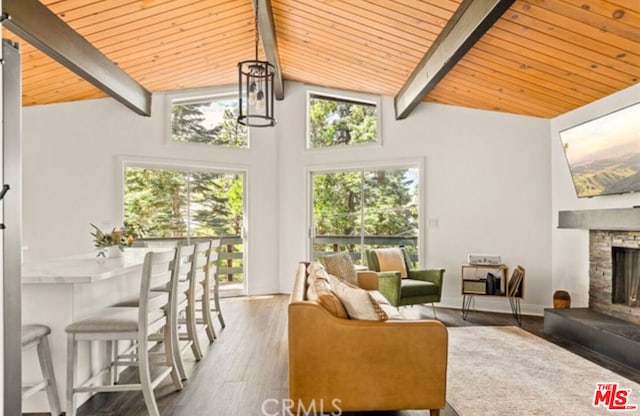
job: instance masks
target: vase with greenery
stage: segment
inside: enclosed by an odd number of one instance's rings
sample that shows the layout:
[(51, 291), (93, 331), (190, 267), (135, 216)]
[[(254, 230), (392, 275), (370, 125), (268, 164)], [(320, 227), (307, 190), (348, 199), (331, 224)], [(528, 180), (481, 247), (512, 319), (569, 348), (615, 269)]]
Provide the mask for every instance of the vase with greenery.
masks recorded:
[(124, 251), (124, 248), (132, 245), (135, 238), (134, 232), (126, 226), (112, 229), (111, 232), (105, 232), (94, 224), (90, 224), (94, 230), (91, 234), (94, 238), (94, 245), (98, 250), (97, 257), (105, 258), (111, 247), (117, 247), (120, 251)]

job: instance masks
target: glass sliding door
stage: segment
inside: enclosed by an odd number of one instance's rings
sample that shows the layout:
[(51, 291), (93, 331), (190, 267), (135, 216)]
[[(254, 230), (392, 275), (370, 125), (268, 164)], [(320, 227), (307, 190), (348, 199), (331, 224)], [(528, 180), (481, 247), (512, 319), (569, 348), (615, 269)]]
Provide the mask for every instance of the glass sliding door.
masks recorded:
[(363, 199), (363, 221), (365, 225), (363, 231), (363, 245), (365, 249), (403, 246), (416, 265), (418, 261), (419, 211), (419, 191), (418, 168), (408, 168), (406, 169), (397, 169), (368, 171), (363, 173), (364, 186)]
[(125, 171), (124, 212), (124, 219), (126, 224), (134, 229), (137, 235), (146, 238), (186, 238), (188, 234), (188, 177), (187, 172), (178, 170), (134, 167), (127, 167)]
[(312, 236), (313, 258), (330, 252), (349, 251), (355, 263), (363, 263), (364, 251), (371, 248), (404, 246), (414, 261), (418, 261), (419, 214), (420, 207), (419, 182), (419, 169), (412, 167), (372, 170), (363, 169), (337, 172), (315, 172), (311, 174), (312, 194)]
[(217, 277), (220, 283), (220, 295), (234, 295), (246, 293), (244, 268), (245, 246), (243, 238), (245, 197), (245, 174), (237, 172), (224, 172), (187, 168), (167, 168), (154, 166), (130, 165), (125, 167), (124, 178), (124, 221), (127, 226), (133, 228), (142, 240), (149, 243), (168, 240), (218, 238), (223, 239)]
[(244, 174), (228, 173), (191, 171), (189, 177), (191, 194), (189, 208), (191, 221), (189, 228), (191, 237), (221, 237), (221, 259), (218, 266), (218, 277), (221, 296), (245, 294), (246, 290), (244, 275), (244, 202)]
[(362, 207), (363, 183), (361, 170), (351, 172), (319, 173), (312, 173), (313, 221), (313, 254), (313, 259), (326, 252), (350, 251), (355, 262), (360, 262), (362, 242)]

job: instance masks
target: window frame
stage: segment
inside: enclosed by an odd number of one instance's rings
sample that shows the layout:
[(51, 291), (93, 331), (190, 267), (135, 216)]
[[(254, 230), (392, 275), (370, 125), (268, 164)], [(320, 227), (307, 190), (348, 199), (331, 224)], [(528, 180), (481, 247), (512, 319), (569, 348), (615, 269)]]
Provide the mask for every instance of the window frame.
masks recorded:
[[(381, 97), (376, 95), (367, 94), (318, 88), (310, 88), (306, 90), (305, 99), (305, 143), (304, 147), (306, 151), (320, 151), (350, 149), (361, 149), (367, 147), (382, 147), (382, 114)], [(310, 100), (312, 95), (315, 95), (332, 99), (341, 100), (364, 104), (374, 105), (376, 110), (376, 140), (371, 142), (352, 144), (341, 144), (319, 147), (312, 147), (310, 137)]]
[(172, 133), (172, 106), (174, 102), (178, 100), (191, 101), (195, 102), (201, 100), (230, 97), (238, 97), (238, 92), (237, 87), (226, 87), (211, 89), (203, 89), (175, 92), (169, 92), (165, 94), (164, 125), (165, 125), (164, 138), (165, 143), (172, 145), (185, 146), (198, 146), (206, 148), (214, 149), (238, 151), (246, 151), (251, 149), (251, 128), (247, 128), (247, 145), (244, 147), (228, 146), (210, 143), (199, 143), (173, 140)]
[(197, 170), (216, 173), (234, 173), (243, 175), (243, 186), (244, 190), (243, 201), (243, 224), (241, 232), (241, 237), (243, 241), (243, 287), (239, 292), (229, 291), (228, 296), (244, 295), (248, 294), (251, 276), (249, 260), (250, 258), (250, 246), (248, 236), (248, 232), (250, 224), (249, 211), (250, 213), (249, 192), (248, 188), (250, 171), (249, 166), (241, 165), (229, 165), (217, 164), (214, 166), (206, 162), (189, 160), (179, 160), (159, 158), (152, 158), (129, 156), (116, 156), (118, 169), (116, 171), (116, 189), (118, 197), (116, 199), (119, 205), (120, 219), (120, 223), (124, 223), (125, 215), (124, 201), (125, 179), (125, 172), (127, 167), (149, 168), (153, 169), (190, 170)]
[(417, 177), (420, 182), (418, 185), (420, 210), (418, 214), (418, 261), (420, 265), (424, 265), (426, 260), (426, 230), (427, 226), (426, 215), (426, 193), (425, 162), (425, 158), (412, 158), (410, 159), (386, 160), (373, 162), (373, 161), (360, 163), (338, 164), (325, 164), (321, 165), (307, 166), (305, 170), (306, 182), (305, 197), (306, 223), (307, 236), (306, 241), (306, 252), (311, 260), (314, 252), (313, 245), (314, 230), (313, 203), (313, 174), (321, 174), (360, 171), (371, 171), (401, 169), (418, 169)]

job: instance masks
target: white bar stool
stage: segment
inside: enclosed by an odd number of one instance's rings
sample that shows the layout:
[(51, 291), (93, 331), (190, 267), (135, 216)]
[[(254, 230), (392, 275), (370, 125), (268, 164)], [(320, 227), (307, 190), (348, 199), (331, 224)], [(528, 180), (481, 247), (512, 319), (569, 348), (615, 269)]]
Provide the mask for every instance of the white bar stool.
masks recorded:
[(22, 337), (21, 341), (23, 353), (31, 348), (36, 347), (43, 380), (32, 385), (22, 384), (22, 398), (25, 399), (40, 391), (45, 390), (47, 395), (48, 400), (51, 413), (56, 416), (61, 414), (56, 382), (53, 368), (51, 354), (48, 341), (48, 336), (52, 330), (47, 326), (39, 324), (22, 325)]
[[(217, 277), (217, 272), (219, 260), (221, 239), (210, 240), (210, 247), (204, 247), (207, 251), (204, 270), (204, 275), (198, 281), (202, 288), (199, 300), (202, 305), (202, 317), (197, 323), (204, 323), (210, 343), (215, 341), (216, 336), (212, 320), (212, 312), (216, 315), (223, 330), (226, 326), (221, 311), (219, 299), (219, 283)], [(213, 296), (214, 305), (211, 305), (211, 297)]]
[[(145, 255), (140, 288), (139, 307), (107, 308), (99, 313), (68, 325), (65, 329), (68, 335), (67, 354), (67, 416), (76, 416), (75, 394), (86, 392), (107, 392), (142, 391), (148, 414), (152, 416), (160, 416), (153, 390), (163, 379), (170, 375), (176, 390), (182, 390), (182, 383), (174, 360), (175, 354), (172, 349), (175, 335), (171, 316), (175, 313), (172, 301), (176, 283), (174, 278), (173, 265), (177, 260), (175, 250), (159, 252), (149, 252)], [(104, 369), (83, 382), (76, 385), (75, 381), (77, 362), (77, 345), (79, 341), (106, 341), (109, 361)], [(114, 365), (123, 366), (137, 366), (139, 373), (139, 383), (101, 385), (96, 383), (99, 378), (108, 375), (109, 382), (113, 382)], [(135, 342), (137, 347), (129, 357), (117, 357), (112, 362), (113, 344), (121, 339)], [(162, 342), (164, 346), (160, 351), (154, 351), (150, 348), (158, 342), (149, 339), (158, 332), (163, 333)], [(151, 375), (151, 367), (165, 367), (157, 374)]]

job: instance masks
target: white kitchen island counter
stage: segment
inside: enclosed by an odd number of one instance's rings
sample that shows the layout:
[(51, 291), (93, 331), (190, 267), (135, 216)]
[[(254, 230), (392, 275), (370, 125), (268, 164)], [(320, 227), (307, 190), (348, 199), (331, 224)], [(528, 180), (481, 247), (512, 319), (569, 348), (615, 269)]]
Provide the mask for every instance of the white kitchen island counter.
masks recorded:
[(140, 271), (145, 255), (150, 249), (146, 248), (126, 248), (120, 257), (97, 258), (95, 254), (91, 254), (25, 263), (22, 272), (22, 285), (37, 284), (67, 284), (90, 283), (115, 277), (130, 273), (132, 271)]
[[(148, 248), (127, 248), (121, 256), (98, 260), (94, 253), (64, 258), (29, 262), (22, 265), (22, 324), (40, 323), (50, 326), (52, 330), (50, 338), (55, 373), (62, 409), (66, 409), (65, 395), (66, 381), (66, 340), (65, 327), (72, 322), (97, 312), (126, 298), (139, 294), (141, 272), (145, 254), (151, 250)], [(90, 349), (88, 343), (80, 343), (78, 374), (78, 380), (84, 380), (92, 371), (97, 371), (103, 362), (104, 354), (103, 346), (93, 342)], [(23, 356), (23, 377), (26, 382), (37, 380), (40, 374), (35, 351), (28, 351)], [(23, 402), (23, 412), (49, 412), (45, 393), (38, 393)], [(88, 396), (78, 395), (78, 404), (84, 402)], [(169, 248), (154, 249), (158, 251), (170, 250)]]

